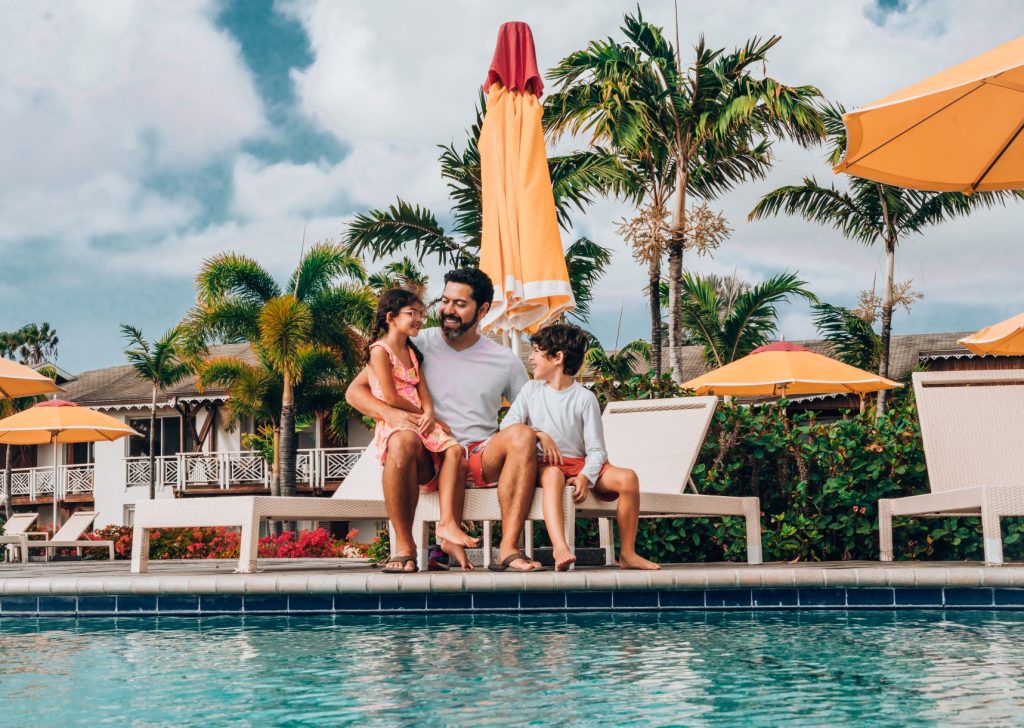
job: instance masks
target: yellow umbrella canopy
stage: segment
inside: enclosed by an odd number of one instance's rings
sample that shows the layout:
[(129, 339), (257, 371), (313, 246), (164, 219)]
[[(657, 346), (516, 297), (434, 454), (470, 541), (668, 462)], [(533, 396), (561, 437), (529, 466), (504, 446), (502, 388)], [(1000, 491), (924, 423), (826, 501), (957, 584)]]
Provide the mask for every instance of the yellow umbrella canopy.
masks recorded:
[(766, 396), (775, 397), (836, 393), (851, 393), (862, 394), (902, 386), (898, 383), (816, 353), (798, 345), (787, 342), (779, 342), (756, 349), (745, 357), (684, 383), (683, 388), (695, 390), (698, 395)]
[(535, 331), (546, 322), (575, 307), (559, 231), (541, 124), (542, 108), (539, 100), (544, 88), (537, 65), (532, 33), (525, 22), (503, 23), (485, 85), (487, 108), (479, 139), (482, 195), (482, 232), (479, 268), (489, 276), (495, 287), (494, 301), (481, 326), (488, 331)]
[(985, 327), (973, 335), (961, 339), (957, 342), (976, 354), (983, 355), (1024, 356), (1024, 312), (996, 324)]
[(116, 440), (129, 435), (142, 436), (128, 425), (103, 413), (62, 400), (51, 400), (39, 403), (24, 411), (0, 420), (0, 444), (23, 445), (35, 445), (51, 443), (74, 443)]
[(846, 156), (833, 170), (895, 186), (934, 191), (961, 191), (966, 193), (1024, 188), (1024, 36), (1016, 39), (845, 115), (848, 138)]
[(5, 359), (0, 359), (0, 399), (26, 397), (63, 391), (53, 380), (38, 372), (24, 365)]

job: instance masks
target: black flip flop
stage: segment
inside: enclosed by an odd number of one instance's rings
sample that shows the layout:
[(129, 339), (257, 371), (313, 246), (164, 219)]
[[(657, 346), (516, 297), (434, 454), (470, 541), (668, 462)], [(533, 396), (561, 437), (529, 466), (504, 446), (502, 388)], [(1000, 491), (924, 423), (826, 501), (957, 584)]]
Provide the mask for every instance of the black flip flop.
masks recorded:
[[(387, 565), (383, 568), (382, 573), (389, 573), (398, 574), (409, 573), (415, 573), (419, 571), (415, 556), (405, 555), (396, 555), (388, 559)], [(414, 565), (413, 571), (407, 571), (405, 567), (411, 561)]]
[(519, 558), (526, 561), (532, 561), (526, 555), (521, 552), (517, 552), (508, 556), (498, 564), (493, 562), (488, 567), (489, 570), (498, 572), (511, 571), (520, 573), (524, 573), (542, 571), (546, 571), (546, 568), (542, 566), (535, 568), (527, 568), (527, 569), (512, 567), (511, 563)]

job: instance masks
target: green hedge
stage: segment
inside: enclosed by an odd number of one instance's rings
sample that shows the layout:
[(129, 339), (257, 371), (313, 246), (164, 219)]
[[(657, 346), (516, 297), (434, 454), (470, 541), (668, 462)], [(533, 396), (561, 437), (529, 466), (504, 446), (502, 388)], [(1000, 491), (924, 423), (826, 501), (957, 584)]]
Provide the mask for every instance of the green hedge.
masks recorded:
[[(910, 402), (891, 410), (877, 423), (872, 414), (847, 413), (843, 420), (822, 423), (811, 414), (786, 415), (782, 406), (744, 407), (719, 405), (692, 477), (701, 493), (756, 497), (761, 498), (764, 557), (766, 561), (794, 560), (807, 561), (878, 560), (877, 500), (927, 492), (927, 476), (916, 415)], [(745, 528), (741, 518), (648, 519), (642, 522), (637, 547), (647, 557), (663, 562), (745, 561)], [(982, 560), (983, 551), (980, 518), (894, 518), (896, 558), (948, 560)], [(1007, 560), (1024, 559), (1022, 518), (1002, 520)], [(578, 545), (597, 545), (595, 523), (580, 520), (577, 525)]]

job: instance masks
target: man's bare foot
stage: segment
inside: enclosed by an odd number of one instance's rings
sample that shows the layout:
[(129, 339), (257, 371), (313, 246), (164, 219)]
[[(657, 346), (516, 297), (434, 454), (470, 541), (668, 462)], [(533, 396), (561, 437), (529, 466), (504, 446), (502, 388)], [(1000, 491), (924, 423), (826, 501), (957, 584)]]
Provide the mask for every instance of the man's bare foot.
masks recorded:
[(466, 547), (475, 548), (479, 547), (480, 539), (469, 536), (457, 524), (453, 525), (452, 524), (438, 523), (435, 527), (435, 532), (439, 542), (446, 541)]
[(567, 548), (566, 549), (558, 548), (553, 549), (553, 558), (555, 562), (555, 567), (556, 571), (567, 571), (576, 560), (576, 556)]
[(621, 554), (619, 560), (619, 565), (621, 569), (654, 570), (660, 570), (661, 566), (636, 554), (626, 556)]
[(448, 540), (443, 538), (439, 538), (439, 544), (442, 550), (456, 561), (464, 571), (469, 570), (475, 570), (474, 566), (469, 560), (464, 547), (460, 544)]

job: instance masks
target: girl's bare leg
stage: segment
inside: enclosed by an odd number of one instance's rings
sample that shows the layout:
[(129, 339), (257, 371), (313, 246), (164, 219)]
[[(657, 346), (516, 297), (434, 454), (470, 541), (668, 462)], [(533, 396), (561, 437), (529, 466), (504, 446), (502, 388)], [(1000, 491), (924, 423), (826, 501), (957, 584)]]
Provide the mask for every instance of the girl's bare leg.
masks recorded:
[(565, 571), (576, 561), (576, 557), (569, 548), (565, 538), (564, 527), (564, 515), (562, 509), (562, 498), (565, 487), (565, 476), (557, 467), (541, 467), (540, 482), (543, 490), (542, 503), (542, 509), (546, 529), (553, 547), (553, 555), (556, 571)]
[(629, 469), (613, 467), (607, 469), (595, 485), (595, 490), (600, 493), (617, 495), (617, 522), (619, 530), (620, 543), (619, 568), (628, 569), (658, 570), (661, 566), (638, 555), (635, 549), (639, 517), (639, 485), (636, 473)]
[(436, 524), (435, 531), (439, 544), (444, 551), (457, 560), (464, 571), (474, 569), (466, 556), (465, 547), (478, 547), (480, 540), (469, 536), (462, 530), (461, 523), (465, 498), (466, 464), (464, 449), (457, 445), (449, 448), (444, 452), (439, 478), (439, 499), (441, 520)]

